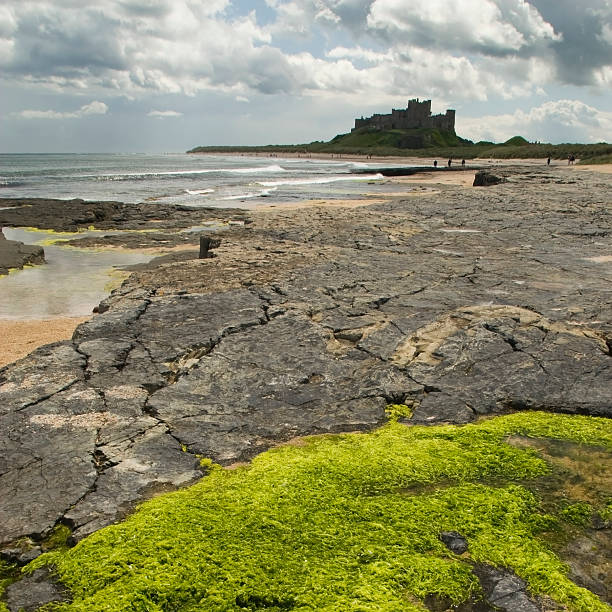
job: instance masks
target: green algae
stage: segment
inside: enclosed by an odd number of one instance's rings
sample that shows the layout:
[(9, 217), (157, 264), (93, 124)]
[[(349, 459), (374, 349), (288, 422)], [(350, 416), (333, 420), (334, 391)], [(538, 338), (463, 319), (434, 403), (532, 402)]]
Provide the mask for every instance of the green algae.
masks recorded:
[(63, 550), (69, 548), (69, 543), (72, 533), (71, 529), (67, 526), (59, 523), (44, 540), (41, 545), (44, 551), (59, 550)]
[[(0, 597), (1, 597), (5, 589), (12, 583), (18, 579), (19, 574), (19, 570), (16, 565), (12, 564), (0, 559)], [(0, 600), (0, 612), (9, 612), (8, 607)]]
[[(542, 509), (539, 498), (523, 484), (550, 474), (551, 468), (534, 449), (507, 444), (508, 436), (561, 439), (612, 450), (612, 424), (607, 419), (538, 413), (519, 413), (465, 426), (407, 427), (393, 421), (373, 433), (309, 437), (302, 444), (277, 447), (257, 457), (250, 465), (229, 471), (213, 464), (209, 475), (194, 486), (145, 502), (128, 520), (95, 533), (70, 550), (47, 553), (28, 566), (30, 571), (49, 563), (73, 592), (75, 601), (58, 606), (58, 610), (101, 611), (130, 610), (354, 610), (359, 611), (424, 610), (421, 600), (432, 594), (457, 603), (478, 595), (480, 586), (471, 569), (473, 562), (509, 568), (526, 580), (532, 593), (545, 595), (575, 612), (604, 612), (611, 608), (567, 578), (567, 569), (541, 536), (555, 527), (559, 519)], [(442, 531), (459, 531), (469, 542), (469, 551), (457, 557), (439, 539)]]
[(390, 421), (397, 421), (402, 418), (406, 418), (407, 419), (411, 417), (413, 413), (413, 408), (405, 404), (389, 404), (385, 410), (387, 417)]

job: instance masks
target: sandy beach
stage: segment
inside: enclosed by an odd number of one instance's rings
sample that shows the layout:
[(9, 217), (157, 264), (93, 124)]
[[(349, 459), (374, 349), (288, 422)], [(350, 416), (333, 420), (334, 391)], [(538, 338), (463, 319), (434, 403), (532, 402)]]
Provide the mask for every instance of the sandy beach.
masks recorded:
[(21, 321), (9, 320), (0, 320), (0, 335), (3, 340), (0, 346), (0, 367), (17, 360), (25, 356), (40, 346), (50, 343), (71, 338), (75, 328), (81, 323), (89, 319), (89, 317), (70, 317), (42, 320), (25, 320)]

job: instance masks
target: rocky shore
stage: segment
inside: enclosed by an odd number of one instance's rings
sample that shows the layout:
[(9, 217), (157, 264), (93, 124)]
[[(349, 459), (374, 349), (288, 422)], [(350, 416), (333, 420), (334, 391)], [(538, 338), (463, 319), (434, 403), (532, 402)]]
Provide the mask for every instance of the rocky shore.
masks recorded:
[(7, 240), (2, 232), (0, 226), (0, 276), (8, 274), (10, 269), (21, 269), (27, 264), (35, 265), (44, 263), (44, 249), (38, 246), (26, 245), (19, 241)]
[[(162, 491), (184, 486), (201, 478), (200, 456), (225, 465), (246, 461), (271, 446), (307, 434), (373, 429), (385, 421), (385, 406), (398, 402), (413, 407), (412, 424), (468, 423), (482, 416), (528, 409), (612, 417), (612, 175), (518, 166), (496, 171), (506, 182), (479, 189), (440, 184), (438, 191), (353, 209), (316, 207), (293, 210), (242, 211), (198, 210), (141, 204), (3, 200), (0, 225), (27, 225), (69, 231), (92, 225), (99, 229), (160, 230), (86, 239), (88, 244), (131, 247), (186, 246), (185, 250), (141, 266), (98, 308), (99, 314), (79, 326), (71, 340), (43, 347), (0, 370), (0, 515), (0, 543), (6, 557), (23, 562), (41, 553), (46, 539), (58, 525), (69, 525), (74, 542), (127, 514), (138, 501)], [(215, 257), (198, 259), (199, 234), (177, 231), (206, 222), (217, 222)]]

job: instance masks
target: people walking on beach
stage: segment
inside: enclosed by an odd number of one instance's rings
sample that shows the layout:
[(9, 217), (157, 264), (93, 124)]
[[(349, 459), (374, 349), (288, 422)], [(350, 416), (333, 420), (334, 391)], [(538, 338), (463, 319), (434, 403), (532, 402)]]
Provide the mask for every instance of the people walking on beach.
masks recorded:
[(465, 167), (466, 162), (465, 159), (462, 159), (461, 164), (463, 170)]
[(437, 160), (434, 160), (433, 164), (435, 169), (436, 168), (437, 168), (438, 163)]
[(448, 163), (448, 167), (450, 168), (452, 163), (452, 159), (449, 158)]
[(547, 159), (547, 166), (550, 166), (551, 160), (550, 155)]

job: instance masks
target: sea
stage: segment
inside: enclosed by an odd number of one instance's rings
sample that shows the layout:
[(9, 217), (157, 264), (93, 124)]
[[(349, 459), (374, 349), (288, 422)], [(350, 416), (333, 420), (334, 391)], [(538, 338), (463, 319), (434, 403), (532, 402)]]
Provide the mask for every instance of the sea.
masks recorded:
[[(193, 207), (254, 207), (276, 203), (290, 203), (307, 199), (358, 199), (376, 191), (376, 185), (384, 178), (375, 170), (380, 164), (352, 161), (339, 158), (320, 160), (305, 155), (298, 157), (279, 157), (268, 155), (216, 155), (184, 154), (0, 154), (0, 197), (37, 197), (67, 199), (80, 198), (87, 200), (114, 200), (128, 203), (143, 202), (178, 203)], [(356, 168), (364, 173), (350, 173)]]
[[(45, 198), (119, 201), (129, 203), (146, 202), (154, 206), (158, 203), (175, 203), (192, 207), (253, 208), (262, 205), (284, 205), (306, 200), (361, 199), (380, 191), (406, 190), (406, 186), (391, 183), (375, 170), (379, 164), (339, 159), (316, 159), (305, 156), (287, 157), (264, 155), (183, 154), (0, 154), (0, 210), (2, 206), (1, 198)], [(88, 315), (97, 303), (107, 295), (114, 276), (129, 266), (149, 260), (153, 255), (149, 253), (84, 249), (66, 246), (54, 240), (80, 236), (58, 235), (29, 229), (4, 227), (2, 231), (7, 239), (42, 245), (45, 251), (46, 264), (11, 272), (8, 276), (0, 277), (0, 320), (48, 319)], [(358, 168), (362, 173), (351, 173)]]

